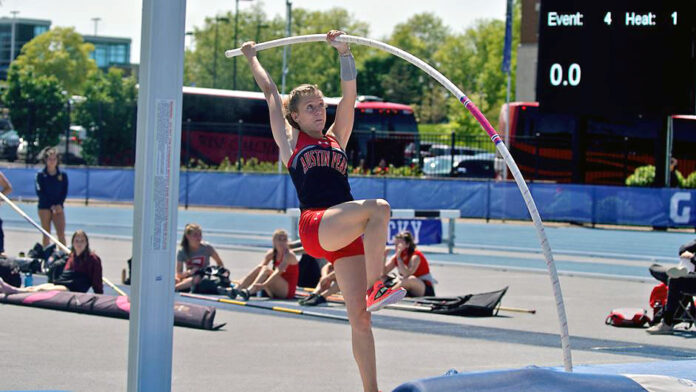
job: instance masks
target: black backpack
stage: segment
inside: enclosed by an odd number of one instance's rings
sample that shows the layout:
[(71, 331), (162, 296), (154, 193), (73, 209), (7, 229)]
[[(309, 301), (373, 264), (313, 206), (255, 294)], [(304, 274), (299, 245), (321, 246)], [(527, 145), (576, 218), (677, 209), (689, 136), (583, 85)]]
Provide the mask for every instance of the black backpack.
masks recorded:
[(299, 276), (297, 286), (302, 287), (309, 287), (313, 288), (317, 285), (321, 277), (321, 270), (317, 259), (305, 253), (301, 257), (298, 264)]
[(229, 270), (221, 267), (208, 266), (208, 267), (198, 270), (195, 274), (202, 277), (199, 283), (193, 286), (191, 292), (199, 294), (224, 294), (225, 289), (230, 287)]
[(21, 275), (19, 265), (15, 261), (10, 259), (0, 258), (0, 277), (7, 283), (15, 287), (21, 287)]
[(46, 263), (46, 274), (48, 279), (48, 283), (53, 283), (60, 277), (63, 272), (68, 259), (68, 255), (61, 252), (55, 252), (47, 258)]

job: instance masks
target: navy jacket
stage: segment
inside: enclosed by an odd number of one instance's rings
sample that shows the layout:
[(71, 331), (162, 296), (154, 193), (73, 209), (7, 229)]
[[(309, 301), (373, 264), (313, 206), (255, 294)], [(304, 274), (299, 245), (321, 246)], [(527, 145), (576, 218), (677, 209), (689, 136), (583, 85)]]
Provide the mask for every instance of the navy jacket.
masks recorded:
[(41, 209), (48, 209), (54, 205), (60, 205), (62, 206), (66, 198), (68, 189), (68, 178), (65, 172), (58, 169), (55, 175), (49, 175), (45, 169), (41, 170), (42, 171), (37, 172), (35, 181), (36, 193), (39, 199), (38, 208)]

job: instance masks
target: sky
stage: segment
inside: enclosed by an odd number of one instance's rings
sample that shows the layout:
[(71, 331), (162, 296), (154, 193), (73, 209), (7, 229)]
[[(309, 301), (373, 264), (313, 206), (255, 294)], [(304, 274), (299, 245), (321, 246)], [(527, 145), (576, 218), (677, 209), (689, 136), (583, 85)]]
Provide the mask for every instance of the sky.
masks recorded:
[[(369, 23), (371, 33), (366, 37), (379, 40), (389, 35), (397, 24), (406, 22), (411, 15), (426, 12), (432, 12), (443, 20), (444, 24), (450, 27), (453, 32), (462, 32), (476, 20), (486, 18), (505, 19), (505, 0), (430, 0), (426, 1), (404, 0), (292, 0), (293, 7), (319, 11), (336, 7), (345, 8), (355, 19)], [(131, 61), (138, 64), (140, 56), (140, 32), (142, 0), (1, 0), (0, 17), (12, 17), (11, 11), (19, 11), (18, 18), (51, 20), (51, 27), (75, 27), (76, 31), (85, 35), (94, 35), (95, 23), (92, 18), (101, 18), (97, 23), (97, 35), (132, 38)], [(205, 18), (223, 14), (235, 9), (235, 0), (187, 0), (186, 31), (203, 26)], [(285, 0), (243, 0), (238, 2), (240, 11), (251, 7), (252, 2), (260, 1), (264, 10), (269, 18), (285, 15)]]

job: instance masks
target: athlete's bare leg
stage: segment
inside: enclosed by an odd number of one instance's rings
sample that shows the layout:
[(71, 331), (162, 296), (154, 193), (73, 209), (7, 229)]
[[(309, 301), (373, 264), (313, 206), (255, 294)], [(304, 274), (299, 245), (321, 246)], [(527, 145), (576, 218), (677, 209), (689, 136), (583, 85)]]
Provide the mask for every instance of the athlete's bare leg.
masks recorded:
[(426, 285), (422, 280), (412, 276), (405, 279), (400, 281), (392, 287), (392, 289), (403, 288), (412, 296), (416, 297), (420, 297), (425, 295)]
[(249, 289), (250, 294), (255, 294), (258, 290), (254, 289), (254, 285), (259, 284), (257, 283), (265, 282), (267, 278), (271, 275), (272, 271), (270, 267), (266, 266), (261, 266), (258, 273), (252, 283), (248, 286), (240, 286), (240, 288), (245, 288)]
[(348, 245), (364, 233), (363, 241), (364, 243), (367, 284), (370, 286), (380, 278), (383, 269), (384, 249), (387, 238), (388, 223), (390, 218), (390, 207), (387, 201), (382, 199), (370, 199), (346, 202), (329, 208), (325, 211), (318, 230), (319, 243), (326, 251), (336, 251)]
[(66, 220), (64, 211), (56, 214), (52, 214), (51, 219), (56, 232), (57, 239), (63, 244), (67, 244), (65, 236), (65, 232)]
[(258, 265), (248, 273), (242, 280), (237, 287), (242, 288), (248, 288), (257, 278), (259, 274), (259, 273), (263, 267), (262, 265)]
[[(48, 233), (51, 234), (51, 222), (52, 214), (50, 209), (39, 209), (38, 212), (42, 228)], [(45, 249), (48, 246), (50, 242), (49, 236), (42, 235), (42, 244)]]
[(371, 328), (371, 315), (366, 309), (366, 299), (365, 294), (367, 287), (364, 257), (360, 255), (338, 259), (334, 264), (337, 280), (343, 295), (352, 332), (352, 344), (353, 354), (359, 369), (363, 385), (364, 391), (369, 392), (378, 392), (374, 337)]

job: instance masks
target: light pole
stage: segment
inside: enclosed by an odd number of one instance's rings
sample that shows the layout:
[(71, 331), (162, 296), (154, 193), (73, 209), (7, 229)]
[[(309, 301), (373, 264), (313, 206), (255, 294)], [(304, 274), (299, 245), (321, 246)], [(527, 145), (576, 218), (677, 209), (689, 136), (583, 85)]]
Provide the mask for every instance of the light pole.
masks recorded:
[(98, 22), (102, 19), (99, 17), (95, 17), (90, 19), (94, 22), (94, 36), (97, 36), (98, 28)]
[(255, 38), (255, 42), (257, 42), (258, 43), (260, 39), (260, 32), (262, 28), (266, 28), (271, 27), (267, 24), (262, 24), (260, 20), (257, 20), (257, 25)]
[[(238, 24), (239, 2), (241, 0), (235, 0), (235, 14), (234, 37), (234, 47), (237, 48), (238, 46)], [(233, 59), (233, 90), (236, 90), (237, 70), (237, 59), (236, 55)], [(242, 0), (245, 1), (254, 1), (252, 0)]]
[[(287, 60), (289, 53), (290, 48), (287, 45), (283, 47), (282, 70), (281, 94), (285, 94), (286, 82), (286, 74), (288, 73)], [(291, 36), (291, 14), (292, 4), (291, 0), (286, 0), (286, 36), (289, 37)]]
[(218, 45), (218, 24), (220, 21), (229, 22), (229, 18), (225, 17), (215, 17), (215, 28), (214, 49), (214, 53), (213, 58), (214, 56), (213, 73), (213, 88), (216, 88), (217, 70)]
[(16, 29), (16, 15), (20, 12), (18, 11), (11, 11), (12, 16), (13, 15), (11, 27), (11, 40), (10, 59), (10, 63), (13, 61), (15, 53), (15, 49)]
[(66, 99), (66, 109), (67, 113), (65, 137), (65, 153), (64, 158), (65, 156), (66, 163), (70, 163), (69, 148), (70, 139), (71, 111), (71, 98), (68, 92), (64, 90), (62, 93)]

